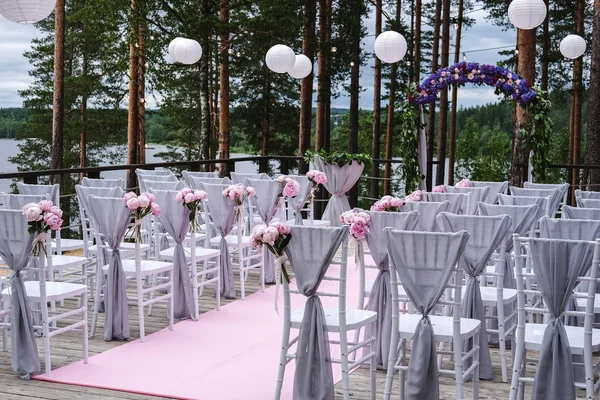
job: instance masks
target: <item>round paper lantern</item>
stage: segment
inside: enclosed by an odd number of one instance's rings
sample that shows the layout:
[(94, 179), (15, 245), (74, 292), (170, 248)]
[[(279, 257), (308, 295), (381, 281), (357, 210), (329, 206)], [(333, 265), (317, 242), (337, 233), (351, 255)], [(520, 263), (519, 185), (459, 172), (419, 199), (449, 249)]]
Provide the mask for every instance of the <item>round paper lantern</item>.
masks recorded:
[(278, 73), (286, 73), (292, 70), (296, 62), (296, 56), (293, 50), (289, 47), (284, 45), (279, 44), (270, 48), (266, 55), (265, 60), (268, 68), (272, 71)]
[(511, 22), (514, 26), (520, 29), (527, 30), (533, 29), (542, 24), (546, 17), (547, 9), (543, 0), (513, 0), (509, 6), (508, 11), (508, 15)]
[(577, 35), (572, 34), (567, 36), (561, 41), (560, 46), (560, 51), (563, 56), (570, 59), (574, 59), (578, 58), (584, 54), (586, 49), (586, 42), (582, 37)]
[(399, 61), (403, 58), (407, 51), (407, 43), (404, 37), (400, 33), (393, 31), (388, 31), (380, 34), (376, 39), (374, 43), (374, 50), (377, 57), (382, 61), (388, 63), (394, 63)]
[(301, 54), (295, 56), (295, 63), (293, 68), (289, 71), (289, 75), (294, 78), (298, 79), (302, 79), (308, 76), (312, 71), (312, 64), (310, 60), (307, 56)]
[(181, 39), (185, 40), (184, 38), (180, 37), (175, 37), (169, 44), (168, 49), (168, 53), (170, 57), (173, 61), (177, 61), (175, 59), (175, 48), (178, 42), (180, 42)]
[(39, 0), (35, 1), (11, 0), (0, 0), (0, 14), (12, 21), (23, 24), (29, 24), (38, 22), (48, 17), (55, 8), (56, 0)]
[(189, 39), (181, 38), (175, 43), (173, 50), (174, 56), (174, 60), (183, 64), (187, 64), (188, 65), (197, 63), (200, 59), (202, 55), (202, 50), (200, 45), (197, 41)]

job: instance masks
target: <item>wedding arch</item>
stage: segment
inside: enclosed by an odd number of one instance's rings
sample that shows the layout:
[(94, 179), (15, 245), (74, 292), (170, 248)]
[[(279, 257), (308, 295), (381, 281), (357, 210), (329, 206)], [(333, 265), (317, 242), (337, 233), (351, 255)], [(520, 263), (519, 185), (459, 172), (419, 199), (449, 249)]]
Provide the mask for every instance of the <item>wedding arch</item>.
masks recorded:
[[(422, 106), (438, 100), (439, 93), (452, 87), (460, 87), (469, 84), (480, 86), (484, 85), (494, 87), (496, 95), (503, 95), (506, 100), (513, 100), (528, 111), (526, 122), (519, 133), (524, 142), (524, 147), (533, 153), (531, 160), (534, 176), (539, 179), (543, 179), (547, 164), (545, 152), (548, 146), (552, 123), (548, 116), (551, 103), (543, 97), (543, 93), (540, 88), (534, 86), (515, 73), (500, 66), (470, 62), (462, 62), (440, 69), (428, 77), (418, 86), (413, 84), (410, 88), (404, 109), (407, 113), (402, 119), (403, 123), (402, 134), (403, 145), (400, 147), (407, 153), (402, 155), (408, 163), (402, 167), (405, 180), (418, 179), (422, 174), (418, 173), (421, 155), (415, 155), (414, 150), (423, 146), (423, 133), (424, 123), (422, 115)], [(415, 108), (421, 108), (421, 112), (416, 112)]]

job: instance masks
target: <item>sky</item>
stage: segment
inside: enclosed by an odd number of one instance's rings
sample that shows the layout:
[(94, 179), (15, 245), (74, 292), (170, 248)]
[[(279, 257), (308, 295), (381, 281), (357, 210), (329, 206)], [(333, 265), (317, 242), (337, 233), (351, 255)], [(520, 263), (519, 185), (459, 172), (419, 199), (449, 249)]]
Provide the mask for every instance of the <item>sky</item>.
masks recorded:
[[(31, 48), (31, 40), (41, 34), (33, 25), (22, 25), (14, 23), (0, 16), (0, 107), (22, 107), (22, 101), (17, 91), (26, 88), (31, 81), (29, 74), (31, 68), (23, 53)], [(475, 50), (505, 46), (514, 46), (516, 39), (516, 30), (502, 31), (500, 27), (496, 26), (485, 20), (486, 12), (481, 10), (468, 15), (476, 20), (475, 25), (463, 32), (462, 49), (467, 52), (467, 60), (481, 63), (496, 64), (501, 58), (498, 54), (498, 50), (482, 51), (469, 54), (469, 50)], [(481, 87), (464, 87), (458, 92), (459, 107), (469, 107), (498, 101), (498, 97), (493, 92), (493, 88)], [(372, 109), (373, 95), (373, 69), (374, 59), (370, 58), (367, 65), (362, 68), (360, 84), (364, 90), (360, 96), (360, 107), (366, 109)], [(369, 33), (363, 42), (363, 48), (372, 53), (374, 40), (375, 22), (373, 15), (363, 21)], [(349, 99), (346, 95), (333, 100), (332, 106), (342, 108), (349, 108)], [(147, 96), (148, 106), (152, 108), (160, 103), (160, 99)], [(451, 43), (453, 43), (455, 31), (451, 28), (452, 34)], [(451, 61), (454, 53), (451, 48)]]

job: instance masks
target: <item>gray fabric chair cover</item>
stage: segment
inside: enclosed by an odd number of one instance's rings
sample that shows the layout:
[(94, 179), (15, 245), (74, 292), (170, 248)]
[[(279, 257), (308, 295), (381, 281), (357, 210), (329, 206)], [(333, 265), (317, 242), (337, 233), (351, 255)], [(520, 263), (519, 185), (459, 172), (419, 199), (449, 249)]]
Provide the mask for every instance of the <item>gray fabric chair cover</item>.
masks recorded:
[(477, 211), (477, 207), (478, 203), (486, 199), (489, 191), (489, 187), (477, 187), (461, 188), (463, 187), (454, 188), (456, 193), (461, 193), (470, 196), (465, 196), (464, 203), (463, 214), (467, 214), (466, 206), (468, 205), (469, 210), (468, 215), (475, 215)]
[[(377, 364), (382, 365), (387, 368), (392, 330), (391, 287), (388, 254), (384, 239), (384, 229), (389, 227), (398, 230), (411, 231), (416, 228), (420, 214), (416, 211), (404, 213), (382, 212), (367, 211), (371, 218), (370, 231), (366, 238), (371, 255), (379, 270), (371, 291), (366, 309), (377, 312), (378, 317), (376, 329), (377, 345)], [(371, 337), (371, 324), (366, 329), (365, 337)]]
[(511, 195), (521, 197), (550, 197), (550, 214), (549, 216), (553, 217), (558, 210), (561, 202), (563, 198), (561, 190), (552, 188), (548, 189), (536, 188), (528, 188), (510, 187)]
[(285, 249), (285, 253), (288, 258), (293, 270), (298, 291), (307, 297), (304, 309), (304, 313), (299, 332), (297, 348), (302, 350), (297, 352), (296, 359), (296, 367), (294, 379), (293, 400), (307, 400), (311, 399), (334, 400), (334, 386), (328, 337), (326, 326), (326, 318), (320, 298), (316, 293), (336, 252), (342, 243), (348, 236), (349, 228), (345, 226), (339, 228), (292, 226), (290, 242)]
[(577, 278), (586, 275), (591, 266), (593, 255), (593, 247), (588, 242), (529, 238), (529, 246), (532, 256), (533, 267), (536, 274), (538, 286), (551, 317), (543, 336), (538, 364), (533, 386), (532, 400), (563, 399), (575, 399), (576, 397), (572, 364), (572, 355), (564, 325), (560, 317), (567, 305), (571, 294), (578, 282)]
[[(264, 224), (269, 224), (278, 211), (277, 202), (282, 189), (282, 185), (274, 180), (268, 179), (254, 179), (246, 178), (244, 184), (247, 186), (252, 186), (256, 191), (256, 195), (248, 198), (251, 205), (254, 207)], [(265, 283), (275, 283), (276, 278), (275, 275), (274, 256), (264, 245), (262, 249), (264, 260)]]
[(575, 189), (575, 198), (578, 199), (600, 199), (600, 192), (592, 191), (583, 191), (579, 189)]
[(568, 183), (558, 184), (546, 184), (540, 183), (524, 182), (523, 187), (527, 189), (555, 189), (559, 190), (559, 196), (561, 201), (564, 200), (568, 192), (570, 186)]
[(600, 208), (577, 208), (569, 206), (563, 206), (562, 211), (562, 219), (575, 219), (596, 220), (600, 220)]
[(448, 207), (446, 211), (454, 214), (460, 214), (463, 210), (465, 203), (464, 194), (460, 193), (440, 193), (426, 192), (425, 197), (427, 202), (436, 202), (440, 203), (446, 201), (450, 201)]
[(231, 177), (231, 181), (235, 184), (244, 184), (244, 182), (246, 178), (253, 179), (258, 179), (271, 180), (271, 179), (267, 174), (263, 173), (252, 174), (250, 173), (242, 173), (232, 172), (230, 173)]
[(536, 204), (539, 206), (538, 213), (535, 219), (538, 220), (547, 214), (548, 203), (549, 199), (547, 197), (525, 196), (513, 196), (501, 194), (497, 196), (500, 205), (522, 206)]
[(577, 206), (581, 208), (596, 208), (596, 209), (600, 208), (600, 199), (584, 199), (580, 198), (578, 199), (577, 200)]
[(451, 233), (409, 232), (385, 228), (384, 233), (386, 246), (389, 253), (390, 261), (394, 265), (403, 286), (414, 307), (423, 316), (416, 329), (413, 338), (407, 376), (407, 399), (439, 400), (439, 379), (435, 341), (434, 329), (428, 316), (441, 297), (461, 254), (462, 254), (469, 238), (469, 232)]
[(141, 178), (140, 177), (139, 182), (140, 192), (146, 192), (151, 189), (160, 190), (177, 191), (182, 190), (185, 186), (184, 182), (180, 181), (157, 181), (149, 179)]
[(34, 237), (28, 233), (28, 223), (20, 210), (0, 210), (0, 255), (11, 271), (10, 285), (11, 291), (11, 358), (12, 369), (23, 379), (30, 379), (30, 374), (40, 372), (40, 363), (33, 325), (32, 312), (20, 271), (27, 266), (31, 258)]
[(21, 182), (17, 182), (17, 186), (19, 194), (26, 195), (30, 195), (49, 196), (48, 199), (52, 201), (55, 205), (59, 205), (60, 188), (59, 184), (49, 185), (41, 185), (25, 184)]
[(119, 187), (88, 187), (81, 185), (76, 185), (75, 188), (78, 199), (86, 213), (91, 217), (90, 212), (90, 208), (88, 200), (90, 196), (101, 197), (123, 198), (125, 193), (123, 189)]
[(200, 188), (207, 193), (207, 199), (209, 216), (215, 228), (221, 237), (219, 245), (220, 254), (221, 284), (221, 295), (226, 298), (230, 299), (234, 299), (236, 295), (235, 288), (232, 265), (229, 251), (228, 244), (225, 238), (233, 230), (236, 220), (236, 201), (229, 198), (225, 198), (222, 193), (229, 185), (202, 184)]
[[(484, 309), (480, 290), (479, 277), (486, 267), (488, 261), (493, 253), (507, 237), (511, 224), (511, 218), (507, 215), (489, 217), (485, 216), (459, 216), (448, 213), (441, 213), (438, 217), (438, 224), (442, 232), (450, 232), (468, 231), (471, 236), (459, 263), (468, 277), (462, 301), (462, 317), (481, 320), (480, 339), (480, 350), (479, 354), (480, 366), (479, 378), (493, 380), (493, 372), (489, 350)], [(472, 348), (472, 338), (465, 344), (465, 352)], [(471, 360), (467, 359), (464, 364), (466, 370), (471, 364)]]
[(294, 198), (288, 200), (288, 204), (293, 210), (295, 214), (295, 225), (302, 225), (303, 223), (302, 213), (300, 211), (304, 208), (312, 189), (312, 184), (306, 176), (302, 175), (288, 175), (288, 177), (296, 181), (300, 184), (300, 190), (298, 195)]
[(207, 177), (188, 176), (187, 180), (186, 180), (191, 189), (200, 190), (202, 183), (213, 184), (226, 185), (228, 186), (232, 184), (232, 182), (229, 178)]
[(171, 174), (167, 175), (163, 175), (145, 174), (137, 173), (138, 181), (143, 180), (148, 180), (166, 182), (174, 182), (178, 181), (177, 177), (176, 176)]
[(135, 172), (137, 176), (144, 175), (162, 175), (160, 176), (174, 175), (173, 172), (167, 169), (162, 168), (154, 169), (144, 169), (136, 168)]
[(49, 199), (49, 196), (43, 195), (30, 195), (8, 194), (0, 194), (0, 203), (4, 209), (19, 210), (23, 211), (23, 207), (27, 204), (34, 202), (36, 203), (42, 200)]
[(149, 191), (156, 196), (156, 201), (160, 208), (161, 213), (158, 219), (165, 230), (176, 242), (173, 255), (173, 285), (174, 307), (174, 317), (178, 319), (190, 318), (196, 320), (194, 315), (193, 292), (192, 284), (190, 280), (190, 271), (187, 261), (183, 243), (190, 228), (190, 210), (185, 206), (175, 200), (175, 197), (178, 191), (151, 190)]
[(352, 189), (360, 177), (364, 168), (364, 164), (353, 161), (352, 163), (341, 166), (326, 163), (318, 156), (314, 156), (314, 164), (317, 170), (322, 171), (328, 177), (328, 182), (323, 185), (332, 196), (328, 202), (321, 219), (330, 221), (331, 226), (341, 226), (340, 218), (341, 214), (351, 209), (345, 193)]
[(183, 172), (182, 170), (182, 177), (185, 182), (190, 186), (190, 182), (189, 178), (191, 177), (208, 178), (219, 178), (218, 173), (216, 172), (208, 172), (188, 171), (184, 170)]
[(128, 301), (126, 287), (126, 279), (123, 269), (120, 251), (120, 246), (126, 233), (128, 225), (131, 220), (130, 211), (125, 205), (122, 198), (112, 198), (89, 196), (88, 201), (90, 213), (99, 231), (112, 251), (110, 253), (106, 283), (106, 290), (104, 302), (105, 308), (104, 339), (108, 341), (113, 340), (126, 340), (130, 338), (130, 333), (128, 315)]
[(541, 238), (574, 240), (593, 241), (600, 237), (600, 221), (596, 220), (580, 220), (554, 219), (546, 216), (539, 220), (539, 234)]
[(81, 181), (81, 185), (85, 187), (98, 187), (111, 188), (116, 187), (125, 188), (125, 184), (123, 179), (95, 179), (84, 177)]
[(436, 217), (439, 213), (447, 211), (450, 206), (450, 202), (446, 200), (442, 202), (405, 202), (403, 206), (400, 209), (401, 212), (419, 211), (419, 218), (416, 230), (420, 231), (433, 232), (437, 230), (437, 226)]
[(496, 204), (498, 200), (498, 194), (506, 193), (508, 186), (508, 181), (502, 182), (494, 182), (474, 181), (470, 181), (472, 187), (488, 187), (489, 189), (487, 195), (485, 199), (479, 200), (488, 204)]

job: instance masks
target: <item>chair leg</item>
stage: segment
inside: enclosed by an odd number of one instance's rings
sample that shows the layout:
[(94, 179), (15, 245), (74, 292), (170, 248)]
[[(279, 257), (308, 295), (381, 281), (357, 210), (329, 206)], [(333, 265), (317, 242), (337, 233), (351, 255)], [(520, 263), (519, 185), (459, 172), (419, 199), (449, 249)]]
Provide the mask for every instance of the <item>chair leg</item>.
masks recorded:
[[(155, 286), (157, 285), (158, 275), (153, 275), (151, 278), (152, 282), (151, 286)], [(148, 307), (148, 316), (151, 316), (153, 311), (153, 303), (150, 303)], [(150, 291), (149, 296), (150, 300), (154, 298), (154, 291)]]
[[(192, 287), (193, 305), (194, 309), (193, 310), (194, 317), (197, 321), (199, 317), (199, 297), (198, 293), (199, 289), (198, 280), (198, 274), (197, 265), (192, 265), (190, 263), (192, 270), (191, 269), (192, 277)], [(203, 269), (207, 262), (205, 260), (202, 264)]]
[(283, 382), (287, 360), (287, 356), (289, 347), (290, 325), (285, 325), (282, 335), (282, 339), (280, 355), (280, 359), (278, 371), (277, 382), (275, 394), (275, 400), (279, 400), (280, 399)]
[(221, 285), (221, 280), (222, 278), (220, 272), (220, 257), (217, 257), (215, 260), (217, 279), (215, 283), (215, 287), (216, 303), (216, 309), (220, 311), (221, 299), (221, 293), (220, 289)]
[(349, 367), (347, 339), (344, 339), (344, 334), (340, 332), (340, 342), (344, 342), (340, 344), (341, 350), (342, 381), (343, 399), (345, 400), (349, 400), (350, 396), (349, 377)]
[(143, 303), (144, 303), (143, 287), (142, 282), (143, 278), (136, 278), (137, 292), (136, 294), (137, 296), (138, 315), (139, 319), (140, 340), (143, 344), (145, 341), (145, 334), (144, 307)]
[(94, 337), (96, 328), (100, 305), (101, 299), (101, 293), (102, 287), (103, 275), (96, 273), (96, 281), (94, 297), (94, 304), (92, 324), (91, 331), (91, 336)]
[[(527, 365), (527, 351), (523, 349), (522, 354), (523, 354), (521, 371), (520, 376), (521, 377), (526, 377)], [(518, 397), (520, 400), (524, 400), (525, 396), (525, 382), (519, 380), (518, 385)]]
[[(4, 326), (2, 331), (3, 341), (3, 352), (7, 352), (7, 331), (8, 327)], [(2, 301), (3, 306), (1, 311), (5, 311), (9, 310), (9, 306), (8, 302), (4, 301)], [(3, 322), (8, 324), (9, 320), (9, 316), (8, 314), (3, 317)]]
[[(399, 386), (400, 400), (404, 400), (406, 396), (406, 382), (405, 377), (406, 373), (402, 368), (399, 372)], [(402, 345), (401, 343), (400, 356), (401, 364), (405, 364), (404, 363), (406, 359), (406, 341), (403, 341)]]
[[(201, 276), (201, 280), (199, 286), (199, 296), (201, 296), (203, 295), (204, 287), (204, 282), (206, 278), (206, 274), (202, 274)], [(207, 259), (203, 264), (203, 271), (205, 271), (207, 270), (209, 265), (209, 261)]]
[[(472, 363), (476, 364), (473, 371), (473, 375), (472, 379), (473, 383), (473, 400), (479, 400), (479, 381), (480, 359), (480, 335), (476, 334), (474, 337), (474, 346), (476, 350), (472, 357)], [(487, 340), (487, 338), (484, 339)]]
[(87, 298), (87, 291), (82, 294), (81, 299), (82, 305), (83, 303), (82, 310), (82, 318), (83, 324), (82, 328), (83, 350), (83, 358), (84, 364), (88, 364), (88, 321)]
[[(376, 400), (376, 390), (377, 386), (376, 379), (377, 350), (377, 340), (376, 335), (372, 335), (371, 337), (372, 341), (370, 347), (371, 356), (370, 361), (370, 380), (371, 400)], [(371, 332), (376, 332), (376, 323), (374, 323)]]
[[(464, 383), (463, 374), (464, 370), (463, 367), (462, 346), (462, 342), (461, 338), (455, 338), (453, 342), (453, 346), (455, 369), (456, 395), (457, 400), (464, 400)], [(479, 336), (479, 331), (475, 334)]]
[(168, 305), (169, 331), (173, 331), (174, 327), (174, 308), (173, 275), (173, 270), (170, 270), (168, 274), (169, 282), (169, 289)]
[(397, 360), (398, 354), (399, 337), (399, 333), (393, 329), (392, 332), (392, 336), (390, 346), (390, 351), (389, 353), (386, 380), (384, 392), (384, 399), (388, 400), (390, 399), (393, 381), (395, 370), (394, 368)]
[(244, 300), (245, 298), (245, 285), (244, 272), (245, 260), (242, 254), (243, 250), (243, 249), (240, 248), (238, 253), (239, 271), (240, 277), (240, 281), (241, 299)]

